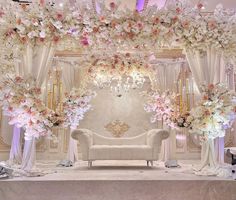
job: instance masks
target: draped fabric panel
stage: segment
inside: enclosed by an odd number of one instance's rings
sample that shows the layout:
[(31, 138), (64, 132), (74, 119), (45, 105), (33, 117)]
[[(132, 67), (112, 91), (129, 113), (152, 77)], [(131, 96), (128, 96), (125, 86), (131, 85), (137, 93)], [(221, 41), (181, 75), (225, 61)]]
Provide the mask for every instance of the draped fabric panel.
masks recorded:
[[(213, 48), (209, 48), (204, 52), (202, 53), (196, 50), (190, 49), (186, 49), (186, 56), (191, 70), (196, 83), (199, 90), (200, 91), (201, 84), (205, 83), (206, 84), (222, 82), (226, 81), (225, 67), (222, 53)], [(224, 142), (222, 138), (217, 140), (215, 147), (213, 142), (207, 142), (202, 145), (201, 160), (201, 165), (199, 169), (200, 170), (204, 168), (205, 166), (209, 165), (212, 167), (216, 167), (216, 161), (215, 148), (216, 146), (218, 161), (222, 161), (224, 154), (224, 146), (223, 144)]]
[[(3, 119), (4, 126), (2, 126), (2, 131), (3, 137), (4, 139), (9, 138), (11, 138), (11, 146), (9, 158), (9, 163), (14, 164), (20, 164), (22, 161), (22, 149), (21, 151), (22, 140), (21, 142), (22, 136), (21, 138), (22, 129), (17, 127), (16, 125), (11, 126), (11, 125), (8, 124), (8, 118), (7, 116), (3, 116), (4, 121)], [(15, 63), (15, 67), (16, 75), (22, 76), (22, 63), (16, 61)]]
[[(67, 92), (71, 92), (70, 91), (75, 85), (75, 70), (73, 66), (69, 64), (64, 64), (63, 68), (62, 75), (63, 82), (65, 86)], [(78, 160), (78, 149), (77, 144), (78, 146), (77, 140), (74, 140), (71, 136), (71, 134), (73, 130), (72, 131), (71, 129), (70, 134), (68, 149), (67, 156), (67, 160), (74, 162)]]
[[(52, 59), (54, 55), (55, 51), (55, 48), (51, 45), (53, 44), (48, 43), (48, 44), (40, 46), (33, 47), (29, 45), (26, 48), (24, 56), (23, 54), (22, 66), (20, 70), (21, 70), (24, 78), (33, 77), (36, 81), (37, 87), (41, 87), (45, 80), (47, 76), (50, 66), (52, 63)], [(36, 147), (35, 148), (36, 142), (34, 137), (27, 141), (26, 139), (25, 143), (23, 155), (22, 165), (21, 166), (23, 170), (30, 171), (34, 165), (35, 161)]]
[[(174, 63), (163, 63), (158, 65), (156, 70), (157, 74), (157, 81), (160, 92), (163, 92), (167, 90), (173, 91), (175, 87), (175, 82), (177, 81), (179, 72), (181, 68), (182, 62), (178, 62)], [(171, 147), (172, 146), (171, 136), (170, 137), (164, 140), (162, 140), (160, 155), (160, 160), (162, 161), (166, 161), (170, 159), (171, 159), (171, 151), (172, 151)], [(175, 133), (175, 131), (164, 125), (163, 125), (158, 126), (165, 129), (169, 129), (170, 133), (170, 135), (176, 134)]]
[(163, 92), (167, 90), (173, 91), (175, 88), (175, 82), (177, 81), (180, 70), (183, 63), (182, 62), (170, 63), (166, 62), (166, 63), (159, 64), (156, 70), (157, 76), (158, 90), (159, 88), (160, 92)]
[(12, 138), (11, 147), (9, 158), (10, 163), (14, 163), (19, 164), (22, 162), (22, 158), (21, 141), (21, 128), (19, 128), (15, 125), (14, 124), (13, 130), (13, 134)]
[(69, 92), (70, 92), (73, 87), (74, 87), (75, 81), (75, 70), (73, 66), (69, 64), (64, 63), (62, 71), (62, 76), (63, 82), (65, 86), (66, 91)]

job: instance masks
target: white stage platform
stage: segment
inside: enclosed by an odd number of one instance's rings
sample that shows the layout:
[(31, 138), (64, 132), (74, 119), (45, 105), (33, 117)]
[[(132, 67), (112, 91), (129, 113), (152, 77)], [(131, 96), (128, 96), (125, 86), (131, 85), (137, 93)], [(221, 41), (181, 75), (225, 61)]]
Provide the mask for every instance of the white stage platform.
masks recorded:
[(62, 168), (56, 167), (56, 161), (40, 161), (37, 166), (50, 174), (40, 177), (17, 177), (10, 179), (0, 181), (0, 200), (90, 200), (165, 200), (236, 200), (236, 182), (231, 178), (226, 179), (218, 177), (214, 177), (196, 176), (192, 170), (192, 164), (196, 164), (196, 162), (190, 161), (180, 161), (181, 168), (168, 169), (164, 167), (162, 163), (154, 163), (154, 167), (146, 167), (146, 161), (95, 161), (93, 168), (88, 168), (86, 162), (79, 161), (73, 168)]

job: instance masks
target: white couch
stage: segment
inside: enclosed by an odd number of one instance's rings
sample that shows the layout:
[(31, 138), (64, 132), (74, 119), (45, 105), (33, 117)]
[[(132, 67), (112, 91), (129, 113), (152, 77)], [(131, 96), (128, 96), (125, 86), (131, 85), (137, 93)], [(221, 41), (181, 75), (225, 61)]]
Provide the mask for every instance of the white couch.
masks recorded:
[(81, 148), (82, 154), (82, 160), (87, 161), (89, 166), (92, 167), (92, 161), (99, 160), (146, 160), (148, 167), (150, 162), (152, 166), (154, 161), (158, 160), (158, 156), (160, 149), (162, 140), (169, 137), (169, 132), (165, 130), (159, 129), (153, 129), (149, 131), (135, 137), (123, 138), (111, 138), (102, 136), (95, 133), (87, 129), (77, 129), (72, 132), (72, 138), (79, 140)]

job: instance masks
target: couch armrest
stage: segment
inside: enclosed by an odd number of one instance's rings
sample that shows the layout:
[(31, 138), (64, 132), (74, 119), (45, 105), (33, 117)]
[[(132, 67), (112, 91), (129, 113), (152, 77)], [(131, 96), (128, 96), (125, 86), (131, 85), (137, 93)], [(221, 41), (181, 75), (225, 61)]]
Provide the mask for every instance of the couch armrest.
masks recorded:
[(167, 139), (169, 136), (170, 135), (168, 131), (167, 130), (159, 129), (153, 129), (149, 131), (148, 130), (147, 137), (147, 145), (151, 146), (153, 149), (153, 156), (154, 160), (158, 159), (158, 154), (160, 151), (162, 140)]
[(89, 149), (92, 145), (93, 141), (92, 140), (92, 134), (90, 130), (86, 129), (77, 129), (73, 131), (71, 135), (72, 138), (79, 141), (82, 153), (82, 160), (88, 161), (89, 159)]

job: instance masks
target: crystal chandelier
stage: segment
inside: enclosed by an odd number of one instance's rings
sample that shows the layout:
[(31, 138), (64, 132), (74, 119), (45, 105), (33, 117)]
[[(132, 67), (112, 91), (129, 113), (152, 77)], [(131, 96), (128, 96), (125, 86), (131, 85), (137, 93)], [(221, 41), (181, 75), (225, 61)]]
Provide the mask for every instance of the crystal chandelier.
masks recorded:
[(119, 76), (109, 76), (101, 74), (97, 74), (93, 81), (96, 86), (101, 89), (106, 88), (110, 88), (111, 93), (118, 97), (122, 97), (124, 94), (129, 92), (131, 88), (132, 89), (135, 89), (142, 88), (145, 82), (145, 78), (144, 75), (138, 72), (132, 71), (129, 75)]

